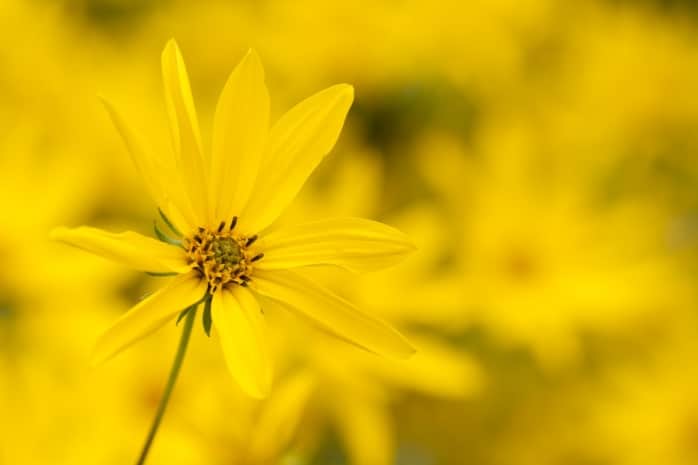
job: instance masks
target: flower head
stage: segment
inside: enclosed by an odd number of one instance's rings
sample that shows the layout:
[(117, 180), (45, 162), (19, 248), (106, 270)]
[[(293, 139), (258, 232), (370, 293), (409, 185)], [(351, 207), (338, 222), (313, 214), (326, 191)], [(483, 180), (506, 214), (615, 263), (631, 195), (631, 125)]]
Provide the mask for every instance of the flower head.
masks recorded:
[(336, 218), (276, 229), (272, 224), (294, 198), (310, 174), (336, 142), (353, 99), (353, 87), (343, 84), (332, 86), (299, 103), (269, 128), (269, 102), (262, 65), (255, 51), (250, 51), (233, 71), (222, 92), (215, 113), (211, 154), (203, 150), (195, 108), (183, 59), (175, 42), (170, 40), (162, 55), (163, 77), (173, 145), (172, 153), (162, 154), (148, 151), (112, 105), (104, 103), (171, 232), (164, 233), (156, 224), (156, 239), (129, 232), (115, 234), (88, 227), (54, 229), (53, 238), (148, 272), (177, 275), (169, 283), (124, 314), (98, 341), (94, 355), (95, 364), (107, 359), (175, 318), (181, 311), (205, 302), (204, 327), (217, 329), (229, 369), (245, 392), (260, 398), (268, 392), (271, 381), (271, 365), (264, 317), (257, 297), (265, 296), (339, 337), (378, 354), (407, 358), (414, 348), (395, 330), (305, 277), (295, 269), (319, 265), (335, 265), (354, 271), (369, 271), (394, 264), (414, 248), (406, 235), (382, 223), (356, 218)]

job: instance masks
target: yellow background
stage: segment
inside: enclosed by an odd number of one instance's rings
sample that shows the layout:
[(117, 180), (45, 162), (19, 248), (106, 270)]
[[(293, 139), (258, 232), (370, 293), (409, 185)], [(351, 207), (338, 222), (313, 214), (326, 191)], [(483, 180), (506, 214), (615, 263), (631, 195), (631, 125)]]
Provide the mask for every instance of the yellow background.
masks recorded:
[(134, 461), (158, 402), (176, 346), (177, 327), (159, 332), (97, 370), (87, 368), (91, 345), (110, 323), (158, 282), (47, 239), (53, 226), (89, 224), (116, 231), (130, 229), (149, 235), (156, 212), (97, 96), (104, 95), (121, 106), (144, 135), (161, 144), (165, 125), (159, 67), (160, 49), (174, 36), (186, 59), (206, 141), (216, 100), (230, 70), (251, 46), (262, 56), (272, 99), (272, 119), (306, 96), (338, 81), (354, 84), (357, 97), (338, 145), (308, 183), (284, 220), (360, 214), (399, 227), (414, 239), (420, 250), (399, 267), (354, 279), (320, 270), (316, 277), (404, 331), (421, 351), (408, 363), (391, 362), (354, 350), (280, 314), (273, 325), (277, 343), (274, 392), (266, 402), (248, 400), (229, 378), (218, 350), (197, 326), (183, 372), (151, 456), (149, 464), (554, 465), (690, 465), (698, 463), (698, 315), (696, 255), (698, 231), (698, 10), (691, 1), (629, 0), (355, 1), (7, 0), (0, 3), (0, 464), (122, 464)]

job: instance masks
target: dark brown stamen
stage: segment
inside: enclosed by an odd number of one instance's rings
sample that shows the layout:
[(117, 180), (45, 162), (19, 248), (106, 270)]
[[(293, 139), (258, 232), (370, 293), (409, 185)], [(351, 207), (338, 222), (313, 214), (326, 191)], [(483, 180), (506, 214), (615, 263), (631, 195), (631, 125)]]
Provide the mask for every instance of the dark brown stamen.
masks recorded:
[(219, 232), (221, 232), (225, 226), (225, 222), (223, 220), (219, 225), (218, 229), (216, 230)]
[(255, 242), (258, 238), (258, 236), (256, 235), (252, 235), (254, 236), (249, 237), (246, 242), (245, 246), (248, 247)]
[(229, 229), (231, 232), (235, 227), (237, 223), (238, 219), (238, 217), (237, 216), (234, 216), (231, 221)]
[(250, 260), (251, 262), (255, 262), (262, 259), (264, 257), (264, 253), (259, 253)]

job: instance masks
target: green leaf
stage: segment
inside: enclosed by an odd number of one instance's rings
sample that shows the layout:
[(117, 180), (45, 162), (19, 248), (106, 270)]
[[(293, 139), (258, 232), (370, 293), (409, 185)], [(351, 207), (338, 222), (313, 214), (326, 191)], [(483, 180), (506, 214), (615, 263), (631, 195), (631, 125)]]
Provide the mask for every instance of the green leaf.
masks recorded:
[(162, 219), (169, 228), (176, 236), (181, 237), (182, 237), (182, 234), (173, 224), (160, 208), (158, 208), (158, 211)]
[(191, 311), (196, 308), (194, 307), (196, 306), (190, 306), (181, 312), (178, 317), (176, 323), (177, 326), (183, 318)]
[(203, 327), (206, 334), (210, 337), (210, 334), (212, 325), (212, 321), (211, 308), (212, 298), (209, 297), (205, 302), (203, 314), (202, 319)]
[(189, 311), (196, 311), (197, 307), (203, 302), (205, 301), (210, 302), (211, 296), (207, 293), (205, 293), (203, 297), (197, 301), (181, 312), (177, 319), (176, 324), (177, 326), (181, 320), (186, 316)]
[(154, 221), (154, 231), (159, 240), (166, 243), (173, 245), (179, 246), (181, 247), (182, 246), (182, 242), (181, 240), (173, 239), (168, 236), (160, 230), (158, 225), (156, 221)]

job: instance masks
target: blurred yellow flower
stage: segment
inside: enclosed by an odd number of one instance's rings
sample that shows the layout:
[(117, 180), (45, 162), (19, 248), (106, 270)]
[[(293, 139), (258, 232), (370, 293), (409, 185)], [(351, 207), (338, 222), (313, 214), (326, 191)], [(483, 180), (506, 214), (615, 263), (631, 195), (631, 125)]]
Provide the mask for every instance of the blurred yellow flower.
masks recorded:
[(362, 312), (348, 302), (291, 269), (317, 265), (334, 265), (361, 272), (393, 265), (414, 248), (407, 236), (381, 223), (355, 218), (329, 219), (291, 227), (268, 228), (293, 199), (310, 174), (335, 143), (353, 99), (353, 88), (343, 83), (320, 92), (295, 106), (268, 130), (269, 102), (262, 66), (256, 53), (251, 50), (233, 71), (224, 88), (217, 107), (213, 125), (213, 143), (210, 157), (203, 150), (195, 108), (184, 63), (175, 41), (170, 41), (162, 54), (162, 69), (175, 157), (159, 156), (143, 148), (112, 105), (105, 104), (114, 122), (121, 133), (150, 192), (162, 210), (162, 218), (178, 239), (170, 238), (156, 226), (158, 240), (130, 232), (115, 234), (87, 227), (54, 229), (53, 238), (147, 272), (179, 275), (120, 318), (98, 341), (93, 360), (100, 363), (168, 322), (185, 309), (192, 312), (204, 302), (203, 324), (207, 334), (215, 324), (229, 369), (242, 388), (253, 397), (265, 397), (271, 386), (271, 366), (265, 322), (257, 297), (262, 295), (305, 317), (342, 338), (376, 353), (408, 358), (414, 350), (402, 335), (380, 320)]
[[(417, 348), (417, 353), (408, 360), (398, 362), (357, 351), (335, 339), (307, 330), (288, 318), (274, 323), (273, 328), (283, 328), (283, 335), (275, 336), (275, 340), (285, 340), (276, 359), (287, 360), (282, 366), (292, 367), (290, 380), (294, 380), (298, 370), (306, 374), (310, 385), (303, 414), (304, 428), (300, 429), (294, 445), (302, 455), (317, 451), (329, 436), (337, 440), (337, 447), (347, 455), (347, 463), (354, 465), (390, 465), (399, 458), (399, 423), (395, 421), (393, 409), (410, 394), (443, 401), (475, 397), (482, 392), (486, 382), (485, 373), (472, 355), (443, 340), (439, 331), (450, 327), (442, 310), (449, 300), (460, 295), (461, 282), (446, 283), (432, 276), (433, 270), (446, 268), (439, 261), (450, 243), (443, 233), (449, 224), (420, 205), (410, 205), (390, 213), (388, 222), (409, 233), (420, 251), (387, 272), (373, 272), (348, 281), (346, 270), (317, 270), (312, 276), (373, 314), (379, 315), (401, 330)], [(291, 223), (297, 218), (323, 217), (336, 212), (353, 216), (380, 216), (377, 206), (382, 204), (381, 189), (385, 181), (385, 169), (378, 153), (353, 140), (350, 131), (343, 141), (350, 156), (335, 160), (331, 170), (316, 183), (310, 183), (284, 215), (283, 221)], [(286, 314), (272, 311), (273, 305), (268, 305), (268, 318), (283, 318)], [(287, 380), (281, 375), (275, 389), (279, 389)]]
[[(288, 332), (298, 339), (285, 345), (289, 363), (310, 379), (310, 387), (303, 415), (304, 420), (312, 424), (299, 435), (314, 448), (330, 430), (335, 434), (352, 465), (387, 465), (395, 463), (397, 451), (397, 425), (392, 415), (392, 408), (410, 394), (442, 399), (460, 399), (476, 395), (483, 387), (483, 374), (477, 364), (466, 354), (453, 348), (433, 337), (410, 332), (408, 336), (418, 349), (414, 357), (402, 363), (397, 363), (362, 353), (319, 334), (315, 336), (298, 329)], [(312, 344), (297, 343), (304, 340), (313, 340)], [(286, 380), (281, 379), (278, 385), (283, 386)], [(294, 327), (290, 321), (286, 327)]]
[[(461, 283), (461, 324), (481, 324), (499, 342), (512, 347), (526, 347), (543, 367), (552, 370), (573, 366), (584, 357), (583, 334), (621, 334), (657, 313), (678, 310), (692, 303), (692, 284), (681, 271), (681, 258), (666, 239), (672, 217), (653, 198), (638, 196), (606, 199), (595, 183), (577, 173), (558, 172), (531, 153), (525, 131), (518, 125), (501, 125), (478, 144), (470, 157), (447, 137), (433, 136), (428, 139), (424, 171), (450, 205), (451, 216), (461, 221), (453, 227), (463, 239), (450, 241), (458, 245), (454, 255)], [(449, 172), (429, 170), (429, 164), (451, 167)], [(442, 312), (444, 318), (452, 317), (455, 325), (458, 316), (451, 312)]]

